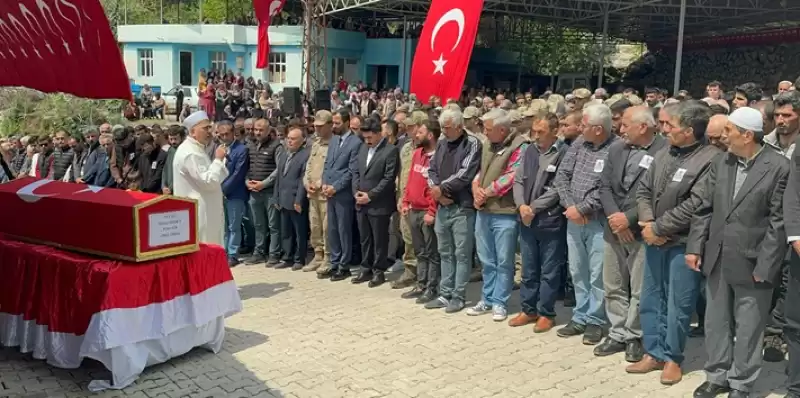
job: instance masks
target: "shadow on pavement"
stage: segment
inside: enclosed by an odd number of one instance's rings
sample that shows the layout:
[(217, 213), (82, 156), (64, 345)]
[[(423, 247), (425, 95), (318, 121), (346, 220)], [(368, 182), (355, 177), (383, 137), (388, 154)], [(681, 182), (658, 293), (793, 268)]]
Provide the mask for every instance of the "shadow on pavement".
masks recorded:
[(259, 283), (239, 286), (239, 292), (241, 300), (247, 300), (253, 298), (261, 298), (263, 299), (268, 298), (285, 291), (293, 289), (288, 282), (279, 282), (277, 283)]

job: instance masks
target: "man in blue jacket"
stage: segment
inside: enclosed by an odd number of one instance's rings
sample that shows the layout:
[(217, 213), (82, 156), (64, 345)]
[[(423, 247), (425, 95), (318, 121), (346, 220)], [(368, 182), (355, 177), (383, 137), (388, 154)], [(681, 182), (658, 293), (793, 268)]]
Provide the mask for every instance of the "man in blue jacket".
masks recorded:
[(217, 128), (218, 137), (227, 147), (226, 164), (229, 174), (222, 184), (222, 189), (225, 199), (224, 207), (226, 223), (226, 232), (225, 243), (229, 266), (234, 267), (240, 263), (237, 257), (242, 238), (242, 220), (249, 198), (249, 192), (246, 186), (246, 179), (249, 167), (249, 153), (247, 147), (239, 141), (234, 139), (233, 124), (226, 120), (218, 123)]
[(333, 126), (335, 134), (329, 144), (327, 157), (323, 168), (321, 192), (327, 197), (328, 231), (328, 237), (331, 255), (331, 269), (317, 274), (319, 278), (330, 278), (332, 282), (347, 279), (352, 275), (349, 268), (353, 250), (353, 228), (355, 213), (355, 200), (352, 190), (353, 173), (357, 166), (357, 157), (362, 144), (362, 140), (349, 129), (350, 115), (347, 110), (340, 110), (333, 114)]

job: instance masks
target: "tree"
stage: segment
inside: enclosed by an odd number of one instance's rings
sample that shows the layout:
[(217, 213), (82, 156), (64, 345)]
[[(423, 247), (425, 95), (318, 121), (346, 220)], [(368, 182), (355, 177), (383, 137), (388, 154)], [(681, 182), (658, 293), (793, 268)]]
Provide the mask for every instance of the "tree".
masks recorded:
[[(602, 48), (600, 36), (556, 25), (526, 20), (506, 21), (506, 29), (505, 34), (508, 40), (501, 41), (499, 45), (509, 51), (522, 52), (522, 64), (532, 72), (544, 75), (554, 76), (561, 73), (578, 72), (584, 72), (593, 73), (597, 71)], [(616, 52), (615, 41), (609, 40), (603, 53), (604, 65), (609, 65), (611, 56)]]

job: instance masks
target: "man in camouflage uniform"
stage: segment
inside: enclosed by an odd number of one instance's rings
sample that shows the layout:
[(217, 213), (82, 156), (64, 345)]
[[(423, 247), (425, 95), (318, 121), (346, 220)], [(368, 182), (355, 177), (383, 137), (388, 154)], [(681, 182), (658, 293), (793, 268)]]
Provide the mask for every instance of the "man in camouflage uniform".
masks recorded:
[(329, 268), (328, 262), (330, 254), (327, 242), (327, 198), (321, 193), (322, 179), (322, 174), (328, 150), (328, 143), (332, 135), (332, 113), (327, 110), (321, 110), (316, 113), (314, 123), (316, 133), (312, 143), (311, 150), (303, 179), (303, 183), (306, 189), (309, 200), (310, 238), (311, 244), (315, 251), (314, 260), (301, 269), (306, 272), (316, 271), (321, 272), (328, 272)]
[[(410, 171), (413, 152), (416, 147), (416, 142), (415, 137), (417, 128), (428, 121), (428, 115), (423, 111), (412, 111), (410, 116), (403, 119), (405, 127), (406, 141), (400, 150), (401, 167), (401, 171), (398, 177), (397, 191), (398, 199), (398, 209), (402, 202), (402, 198)], [(405, 244), (404, 267), (404, 271), (400, 278), (391, 284), (392, 289), (403, 289), (413, 285), (417, 281), (416, 268), (416, 262), (407, 217), (400, 217), (400, 223), (401, 233)]]

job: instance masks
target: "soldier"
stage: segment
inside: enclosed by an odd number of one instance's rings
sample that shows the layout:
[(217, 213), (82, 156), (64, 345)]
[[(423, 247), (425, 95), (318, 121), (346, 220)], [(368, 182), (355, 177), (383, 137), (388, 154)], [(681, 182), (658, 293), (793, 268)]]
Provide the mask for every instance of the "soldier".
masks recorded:
[(316, 131), (303, 180), (309, 200), (309, 214), (311, 229), (310, 240), (315, 253), (313, 261), (302, 268), (304, 272), (316, 271), (320, 269), (327, 271), (330, 252), (326, 239), (328, 226), (327, 219), (327, 198), (321, 193), (322, 181), (322, 173), (328, 150), (328, 144), (332, 134), (332, 113), (327, 110), (320, 110), (315, 114), (314, 126)]

